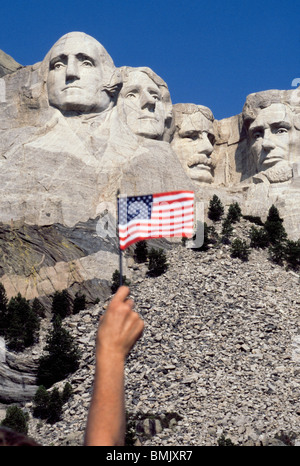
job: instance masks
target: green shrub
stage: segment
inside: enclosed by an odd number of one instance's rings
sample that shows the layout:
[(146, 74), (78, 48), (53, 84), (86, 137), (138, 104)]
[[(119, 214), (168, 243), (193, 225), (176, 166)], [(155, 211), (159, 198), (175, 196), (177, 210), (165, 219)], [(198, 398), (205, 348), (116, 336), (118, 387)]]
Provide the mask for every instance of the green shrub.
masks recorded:
[(80, 294), (82, 293), (78, 292), (75, 294), (75, 298), (73, 304), (73, 314), (76, 314), (82, 310), (84, 310), (86, 307), (86, 298), (85, 294)]
[(59, 421), (61, 417), (62, 412), (63, 402), (62, 397), (57, 387), (54, 387), (50, 394), (48, 405), (48, 411), (47, 422), (51, 424), (53, 424)]
[(222, 236), (222, 240), (223, 242), (227, 242), (229, 241), (229, 237), (232, 235), (233, 229), (231, 221), (227, 216), (222, 223), (222, 228), (221, 232)]
[(227, 215), (227, 219), (232, 223), (234, 223), (239, 222), (242, 215), (242, 212), (240, 207), (238, 203), (236, 202), (231, 204), (230, 204)]
[(163, 251), (164, 250), (160, 249), (151, 248), (151, 249), (148, 256), (149, 261), (148, 268), (148, 274), (151, 276), (158, 276), (162, 274), (167, 270), (168, 266), (166, 255)]
[(268, 235), (264, 228), (256, 228), (255, 226), (251, 226), (250, 235), (250, 247), (257, 248), (264, 248), (268, 247), (269, 243)]
[[(116, 292), (120, 285), (120, 274), (119, 270), (116, 269), (113, 274), (112, 277), (112, 281), (111, 290), (113, 294)], [(122, 284), (126, 286), (128, 286), (130, 285), (130, 281), (127, 279), (126, 275), (122, 275)]]
[(4, 335), (8, 325), (8, 321), (7, 308), (8, 301), (5, 288), (4, 287), (2, 283), (0, 283), (0, 335)]
[(249, 247), (245, 241), (238, 238), (235, 238), (231, 245), (231, 256), (234, 257), (241, 259), (243, 261), (247, 261), (249, 257), (250, 251)]
[(287, 234), (283, 225), (283, 219), (279, 215), (278, 209), (273, 205), (269, 209), (266, 222), (264, 224), (264, 229), (267, 233), (269, 242), (274, 245), (275, 244), (287, 240)]
[(40, 386), (39, 386), (34, 396), (33, 401), (33, 416), (37, 418), (43, 419), (47, 419), (48, 415), (48, 406), (50, 395), (49, 393), (43, 385), (42, 385)]
[(148, 255), (148, 251), (147, 242), (144, 240), (143, 240), (136, 243), (134, 255), (136, 262), (141, 263), (146, 262)]
[(38, 387), (33, 400), (33, 416), (37, 418), (46, 420), (48, 423), (53, 424), (60, 420), (63, 406), (70, 397), (72, 393), (72, 388), (68, 381), (65, 385), (62, 393), (61, 394), (56, 386), (52, 391), (48, 392), (44, 386)]
[(220, 446), (236, 446), (231, 440), (230, 438), (226, 438), (224, 434), (222, 434), (217, 441), (219, 447)]
[(273, 262), (279, 265), (283, 265), (285, 257), (285, 244), (280, 242), (274, 242), (276, 243), (270, 245), (268, 249), (269, 257)]
[(13, 405), (13, 406), (8, 407), (6, 411), (6, 416), (2, 422), (1, 421), (1, 425), (10, 429), (16, 432), (26, 435), (28, 431), (28, 424), (27, 426), (28, 419), (28, 415), (23, 412), (22, 409), (17, 406)]
[(53, 324), (53, 328), (49, 333), (47, 337), (47, 344), (44, 350), (48, 353), (42, 356), (39, 361), (37, 373), (37, 384), (42, 385), (48, 388), (58, 381), (62, 380), (79, 368), (79, 359), (80, 355), (76, 345), (72, 337), (67, 330), (62, 327), (60, 318), (56, 318)]
[(208, 211), (208, 216), (211, 220), (216, 221), (220, 220), (224, 213), (224, 208), (221, 201), (218, 197), (217, 195), (213, 195), (213, 197), (210, 201)]
[(71, 314), (71, 300), (68, 292), (65, 288), (64, 290), (55, 292), (52, 299), (52, 308), (53, 317), (54, 319), (57, 315), (58, 316), (62, 319)]
[(41, 318), (45, 317), (45, 309), (41, 302), (40, 302), (38, 298), (34, 298), (34, 299), (31, 305), (32, 310), (34, 311), (37, 316)]
[(64, 387), (63, 391), (62, 396), (63, 403), (67, 402), (72, 395), (73, 394), (73, 390), (71, 384), (68, 382), (67, 382)]
[(22, 351), (26, 348), (33, 345), (36, 340), (40, 326), (38, 317), (31, 307), (28, 301), (19, 294), (15, 297), (11, 298), (7, 307), (7, 327), (5, 331), (5, 338), (7, 338), (7, 344), (10, 350), (18, 351)]
[(298, 241), (288, 240), (286, 241), (285, 248), (285, 259), (289, 267), (295, 270), (299, 270), (300, 266), (300, 239), (296, 240)]

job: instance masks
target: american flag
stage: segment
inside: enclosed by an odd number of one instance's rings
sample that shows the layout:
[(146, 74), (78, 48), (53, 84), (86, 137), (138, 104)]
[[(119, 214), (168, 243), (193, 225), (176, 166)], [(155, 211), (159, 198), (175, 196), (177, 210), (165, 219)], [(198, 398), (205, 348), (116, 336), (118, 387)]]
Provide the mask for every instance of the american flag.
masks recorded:
[(127, 197), (123, 196), (118, 197), (118, 223), (120, 247), (121, 251), (135, 242), (151, 238), (170, 237), (189, 237), (193, 236), (194, 217), (194, 192), (190, 191), (176, 191), (172, 192)]

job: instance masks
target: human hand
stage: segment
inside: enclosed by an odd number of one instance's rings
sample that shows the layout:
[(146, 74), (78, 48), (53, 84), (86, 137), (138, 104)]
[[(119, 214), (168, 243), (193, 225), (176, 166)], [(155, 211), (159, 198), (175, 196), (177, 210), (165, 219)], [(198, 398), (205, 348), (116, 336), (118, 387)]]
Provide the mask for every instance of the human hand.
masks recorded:
[(144, 327), (144, 322), (137, 313), (133, 310), (134, 304), (133, 300), (128, 298), (130, 292), (129, 288), (125, 286), (121, 286), (112, 299), (105, 313), (100, 320), (100, 324), (98, 329), (97, 342), (97, 354), (101, 353), (118, 355), (125, 358), (135, 343), (142, 335)]

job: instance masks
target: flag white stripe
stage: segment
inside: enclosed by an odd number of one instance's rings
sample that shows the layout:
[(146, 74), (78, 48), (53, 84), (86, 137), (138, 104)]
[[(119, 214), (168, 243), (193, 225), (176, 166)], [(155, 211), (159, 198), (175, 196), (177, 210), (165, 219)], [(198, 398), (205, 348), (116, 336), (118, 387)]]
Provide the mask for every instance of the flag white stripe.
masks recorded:
[[(147, 233), (145, 232), (138, 232), (129, 236), (125, 239), (120, 238), (120, 243), (122, 246), (135, 239), (138, 238), (142, 237), (143, 238), (147, 238), (149, 237)], [(176, 236), (176, 234), (179, 235), (182, 233), (188, 234), (192, 234), (194, 230), (190, 229), (179, 229), (178, 231), (174, 231), (170, 232), (170, 236)], [(160, 232), (152, 232), (152, 233), (154, 236), (152, 237), (160, 237)]]
[(175, 224), (177, 224), (193, 222), (193, 214), (186, 216), (180, 216), (172, 218), (166, 218), (159, 219), (161, 218), (147, 219), (134, 219), (127, 223), (128, 224), (119, 225), (119, 229), (123, 231), (130, 227), (132, 225), (150, 225), (167, 224), (165, 225), (177, 223)]

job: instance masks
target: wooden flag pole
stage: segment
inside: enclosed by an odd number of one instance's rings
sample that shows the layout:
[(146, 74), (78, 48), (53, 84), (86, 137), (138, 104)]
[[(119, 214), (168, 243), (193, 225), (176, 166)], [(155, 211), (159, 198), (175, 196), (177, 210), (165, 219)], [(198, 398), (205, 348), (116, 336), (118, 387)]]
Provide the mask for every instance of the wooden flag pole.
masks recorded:
[(123, 274), (122, 253), (121, 247), (120, 247), (119, 228), (119, 199), (120, 191), (118, 188), (117, 195), (117, 233), (119, 245), (119, 286), (122, 286), (123, 282), (123, 278), (122, 280)]

